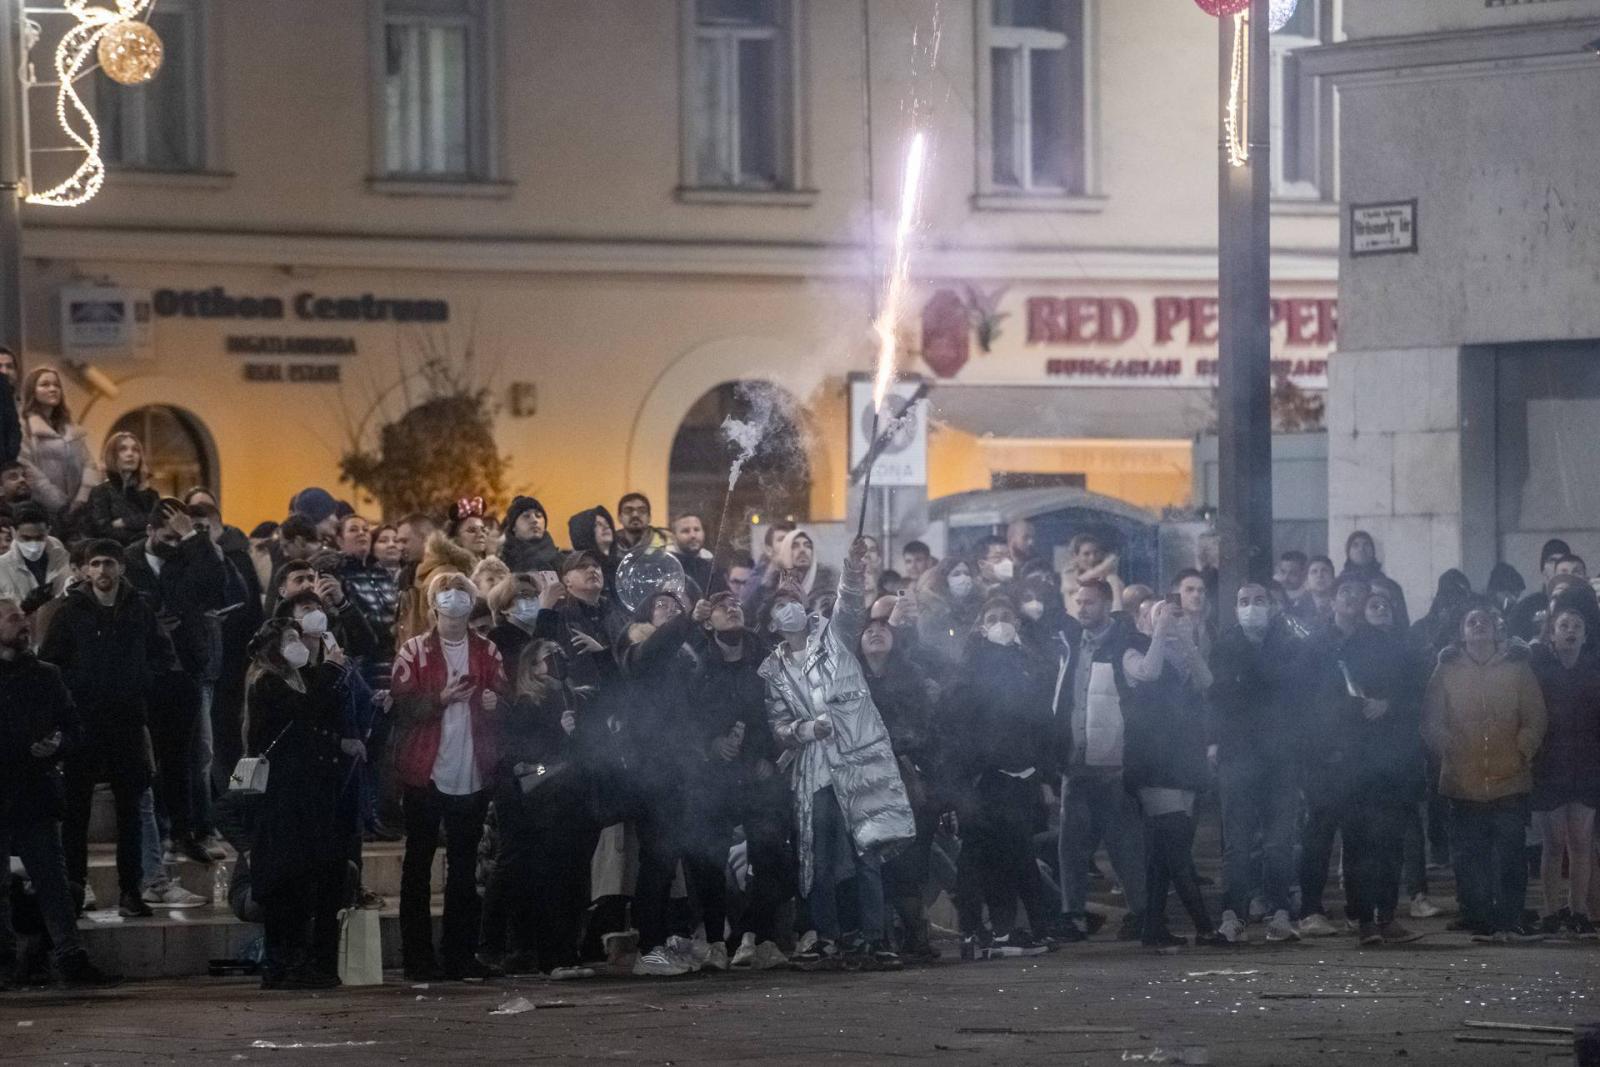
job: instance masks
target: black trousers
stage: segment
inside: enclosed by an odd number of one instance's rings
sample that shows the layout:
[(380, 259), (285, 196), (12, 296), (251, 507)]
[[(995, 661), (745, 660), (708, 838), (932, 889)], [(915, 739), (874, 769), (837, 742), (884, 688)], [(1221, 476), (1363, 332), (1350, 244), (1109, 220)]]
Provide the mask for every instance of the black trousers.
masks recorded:
[(987, 903), (990, 923), (996, 928), (1010, 929), (1015, 922), (1018, 901), (1025, 906), (1033, 932), (1042, 934), (1044, 921), (1057, 910), (1046, 902), (1042, 881), (1037, 876), (1033, 835), (1046, 818), (1037, 775), (1023, 780), (992, 769), (981, 774), (958, 814), (961, 821), (962, 848), (958, 862), (956, 902), (961, 933), (975, 936), (983, 928), (983, 907)]
[(1203, 936), (1212, 932), (1213, 928), (1193, 864), (1192, 850), (1195, 832), (1194, 817), (1181, 811), (1145, 817), (1147, 861), (1146, 866), (1146, 904), (1144, 939), (1149, 941), (1167, 934), (1166, 902), (1169, 885), (1175, 889), (1191, 920), (1197, 934)]
[(1347, 803), (1343, 796), (1313, 801), (1308, 797), (1307, 819), (1302, 832), (1302, 852), (1299, 876), (1301, 889), (1301, 915), (1325, 914), (1323, 902), (1334, 841), (1344, 820)]
[(150, 701), (149, 727), (157, 771), (154, 785), (158, 811), (167, 817), (173, 839), (188, 837), (201, 830), (197, 798), (195, 736), (202, 703), (199, 688), (186, 673), (171, 672), (157, 680), (157, 695)]
[(139, 895), (143, 880), (142, 857), (142, 832), (139, 810), (141, 796), (150, 783), (150, 775), (142, 768), (128, 765), (133, 761), (113, 759), (100, 747), (92, 745), (70, 756), (64, 761), (65, 813), (62, 830), (63, 848), (69, 880), (79, 888), (87, 884), (87, 839), (95, 787), (102, 781), (110, 783), (115, 804), (116, 833), (116, 861), (120, 894)]
[[(465, 965), (476, 953), (480, 923), (480, 903), (476, 885), (476, 857), (489, 797), (487, 789), (467, 796), (446, 796), (431, 784), (424, 788), (408, 787), (404, 796), (406, 846), (402, 866), (400, 917), (403, 959), (405, 968), (431, 968), (440, 957), (446, 967)], [(442, 829), (445, 838), (446, 862), (443, 926), (439, 958), (434, 952), (430, 907), (431, 869)]]
[(669, 910), (671, 886), (678, 863), (682, 863), (689, 891), (697, 904), (708, 942), (722, 941), (726, 936), (726, 863), (732, 828), (718, 806), (701, 797), (686, 798), (681, 786), (675, 790), (653, 788), (643, 798), (642, 812), (636, 823), (639, 845), (639, 867), (633, 911), (643, 952), (663, 944), (673, 931)]
[[(498, 864), (485, 892), (483, 944), (498, 948), (504, 941), (508, 925), (514, 950), (536, 954), (541, 972), (579, 964), (580, 932), (589, 901), (590, 867), (597, 832), (590, 820), (583, 782), (575, 777), (570, 781), (553, 781), (524, 796), (514, 780), (496, 791), (495, 806), (500, 843)], [(491, 929), (491, 914), (498, 909), (503, 916), (498, 930)]]
[(342, 860), (327, 865), (288, 885), (279, 887), (259, 898), (264, 927), (264, 970), (268, 976), (278, 977), (290, 971), (311, 970), (329, 975), (337, 974), (340, 931), (338, 914), (344, 898), (347, 864)]
[(1345, 850), (1345, 879), (1351, 906), (1347, 910), (1357, 922), (1383, 925), (1393, 920), (1398, 897), (1407, 819), (1415, 817), (1415, 808), (1395, 801), (1394, 794), (1375, 788), (1360, 793), (1347, 804), (1341, 825)]

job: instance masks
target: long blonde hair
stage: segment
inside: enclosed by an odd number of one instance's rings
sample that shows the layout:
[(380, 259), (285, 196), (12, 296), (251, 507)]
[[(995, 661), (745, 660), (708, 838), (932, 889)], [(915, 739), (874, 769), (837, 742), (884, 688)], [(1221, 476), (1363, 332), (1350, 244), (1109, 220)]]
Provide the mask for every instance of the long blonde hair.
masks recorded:
[(541, 674), (537, 672), (537, 665), (547, 658), (562, 655), (560, 647), (556, 642), (545, 639), (536, 639), (527, 643), (519, 655), (517, 663), (516, 686), (518, 694), (528, 696), (541, 703), (549, 698), (561, 684), (560, 680), (548, 672)]
[[(64, 433), (67, 427), (74, 422), (65, 397), (64, 378), (56, 368), (48, 366), (41, 366), (29, 372), (24, 381), (21, 415), (25, 422), (32, 415), (37, 414), (58, 433)], [(62, 391), (62, 399), (48, 415), (45, 415), (36, 398), (37, 383), (47, 373), (55, 376)]]

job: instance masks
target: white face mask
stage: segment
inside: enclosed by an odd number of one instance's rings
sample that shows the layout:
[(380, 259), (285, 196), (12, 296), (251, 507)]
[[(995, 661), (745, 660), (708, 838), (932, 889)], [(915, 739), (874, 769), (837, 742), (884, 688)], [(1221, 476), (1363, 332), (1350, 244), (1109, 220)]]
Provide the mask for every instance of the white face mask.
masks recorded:
[(972, 593), (973, 585), (973, 580), (970, 575), (960, 574), (951, 576), (948, 580), (948, 585), (951, 595), (959, 599), (964, 598)]
[(17, 545), (20, 553), (27, 561), (37, 561), (44, 556), (47, 546), (45, 541), (24, 541), (18, 540)]
[(446, 589), (436, 596), (434, 602), (438, 614), (447, 618), (458, 619), (467, 617), (471, 613), (473, 601), (472, 595), (465, 590), (455, 589)]
[(310, 652), (306, 645), (299, 640), (284, 643), (282, 650), (285, 661), (292, 668), (297, 670), (306, 666), (310, 658)]
[(1236, 614), (1241, 627), (1248, 632), (1259, 634), (1267, 629), (1270, 618), (1270, 608), (1265, 605), (1249, 605), (1238, 608)]
[(530, 622), (535, 619), (540, 609), (538, 599), (524, 597), (515, 599), (510, 611), (510, 617), (519, 622)]
[(1039, 601), (1031, 600), (1024, 602), (1021, 606), (1022, 614), (1031, 620), (1038, 621), (1042, 616), (1044, 612), (1044, 605)]
[(300, 620), (300, 626), (302, 633), (311, 636), (318, 636), (327, 632), (328, 626), (328, 617), (321, 609), (313, 609), (305, 614)]
[(1002, 559), (992, 565), (993, 572), (997, 579), (1001, 581), (1010, 581), (1014, 574), (1014, 562), (1010, 558)]
[(807, 613), (802, 605), (792, 600), (786, 600), (772, 611), (772, 626), (777, 632), (786, 634), (800, 632), (806, 629)]
[(1008, 622), (997, 622), (984, 628), (984, 637), (994, 644), (1004, 646), (1018, 643), (1018, 634), (1015, 624)]

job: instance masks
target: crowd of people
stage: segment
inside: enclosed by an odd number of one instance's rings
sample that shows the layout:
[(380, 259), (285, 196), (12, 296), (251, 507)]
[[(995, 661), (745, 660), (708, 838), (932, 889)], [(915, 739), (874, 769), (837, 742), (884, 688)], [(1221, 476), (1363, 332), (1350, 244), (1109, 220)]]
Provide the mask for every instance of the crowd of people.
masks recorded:
[[(927, 903), (950, 892), (962, 960), (1036, 955), (1100, 934), (1106, 911), (1089, 903), (1103, 847), (1125, 912), (1109, 936), (1162, 948), (1185, 944), (1168, 919), (1170, 889), (1202, 946), (1288, 940), (1347, 933), (1367, 945), (1414, 941), (1396, 914), (1431, 919), (1430, 872), (1452, 863), (1461, 910), (1455, 926), (1486, 942), (1595, 934), (1594, 813), (1600, 779), (1600, 608), (1582, 560), (1552, 541), (1540, 561), (1545, 587), (1524, 596), (1511, 568), (1499, 567), (1480, 596), (1460, 572), (1446, 572), (1427, 614), (1414, 622), (1366, 533), (1351, 534), (1344, 564), (1285, 552), (1272, 579), (1246, 582), (1232, 605), (1217, 604), (1215, 568), (1182, 570), (1161, 590), (1120, 581), (1115, 546), (1093, 532), (1075, 536), (1057, 574), (1026, 519), (942, 559), (914, 540), (893, 569), (872, 537), (827, 562), (804, 527), (769, 525), (758, 555), (711, 553), (702, 516), (682, 513), (661, 528), (642, 493), (571, 516), (563, 549), (539, 500), (517, 496), (500, 520), (476, 497), (390, 523), (370, 521), (320, 487), (296, 493), (283, 520), (244, 532), (224, 522), (216, 495), (200, 487), (173, 498), (151, 489), (139, 439), (116, 433), (93, 463), (52, 370), (37, 369), (23, 382), (18, 458), (0, 465), (0, 830), (26, 872), (42, 935), (65, 981), (101, 983), (77, 936), (76, 915), (90, 907), (87, 840), (95, 788), (108, 784), (115, 813), (117, 909), (127, 919), (208, 903), (172, 878), (173, 863), (233, 860), (227, 904), (264, 928), (263, 987), (312, 990), (336, 985), (340, 911), (380, 903), (361, 887), (363, 842), (404, 840), (399, 920), (405, 976), (417, 982), (536, 972), (563, 980), (593, 976), (600, 959), (649, 977), (743, 968), (886, 970), (936, 958)], [(1223, 886), (1210, 902), (1194, 859), (1197, 817), (1220, 807)], [(1539, 830), (1542, 907), (1526, 913), (1529, 820)], [(12, 893), (0, 893), (0, 964), (29, 971), (14, 949)], [(677, 577), (640, 591), (633, 560), (670, 557)], [(1340, 925), (1323, 906), (1337, 843), (1345, 904)], [(443, 921), (435, 938), (432, 867), (443, 845)], [(265, 789), (243, 788), (251, 760), (267, 764)]]

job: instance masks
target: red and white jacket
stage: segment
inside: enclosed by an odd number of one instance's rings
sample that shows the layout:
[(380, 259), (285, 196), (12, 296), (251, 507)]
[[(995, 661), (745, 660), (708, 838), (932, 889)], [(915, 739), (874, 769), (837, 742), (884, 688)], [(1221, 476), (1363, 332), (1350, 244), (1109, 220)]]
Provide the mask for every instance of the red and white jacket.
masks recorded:
[[(392, 668), (391, 691), (396, 713), (405, 727), (396, 749), (396, 769), (405, 786), (421, 788), (428, 786), (441, 742), (443, 711), (437, 699), (447, 685), (448, 665), (436, 630), (408, 639), (400, 648)], [(494, 690), (501, 702), (506, 701), (509, 688), (498, 648), (489, 640), (471, 631), (467, 632), (469, 673), (479, 684), (469, 699), (474, 760), (486, 789), (490, 786), (499, 756), (499, 715), (483, 709), (483, 693)]]

